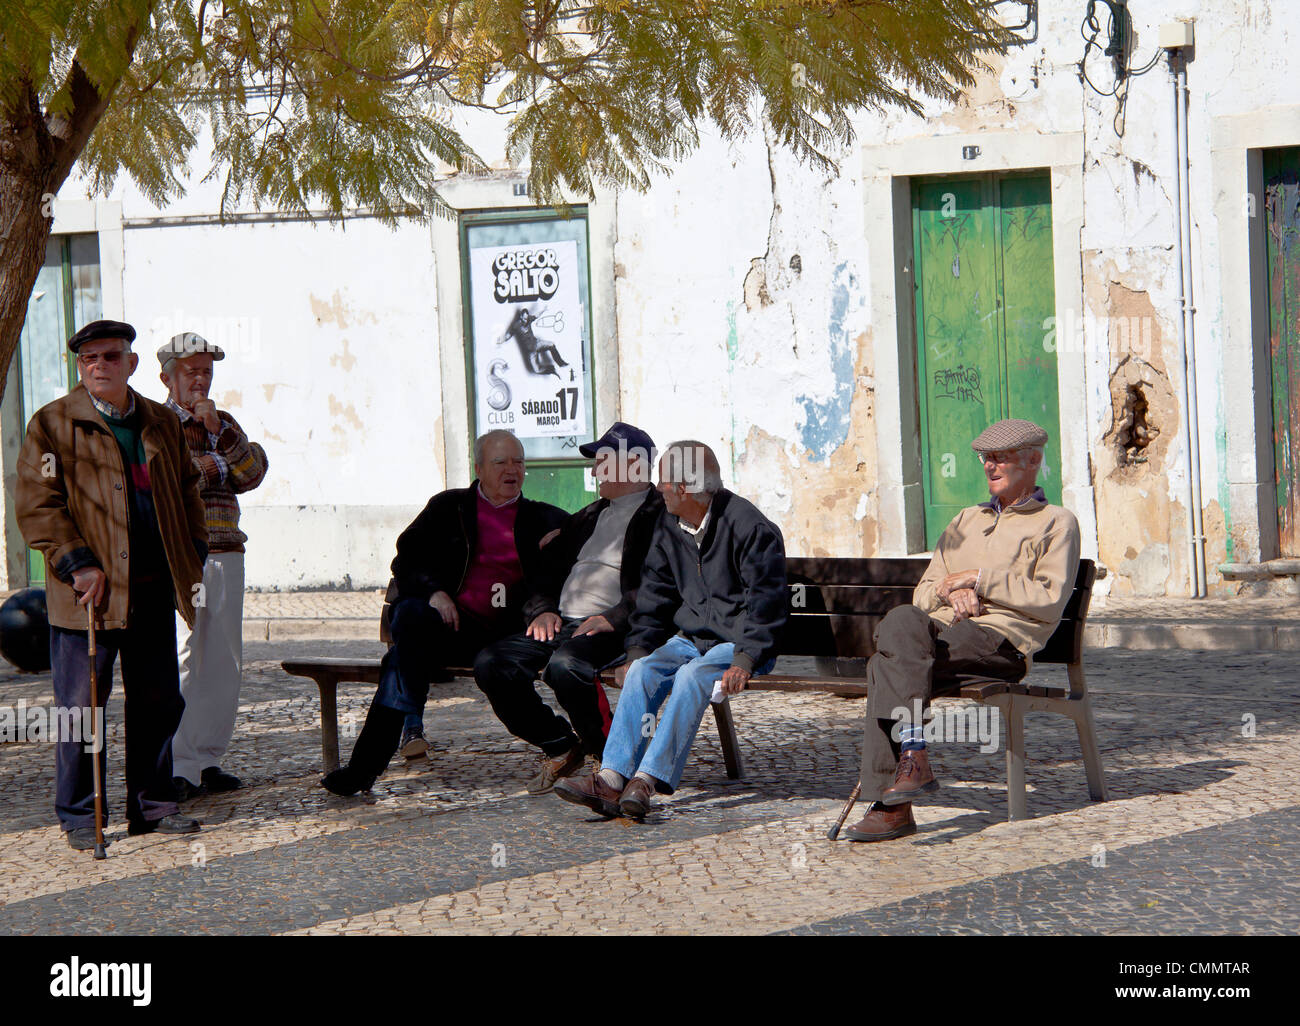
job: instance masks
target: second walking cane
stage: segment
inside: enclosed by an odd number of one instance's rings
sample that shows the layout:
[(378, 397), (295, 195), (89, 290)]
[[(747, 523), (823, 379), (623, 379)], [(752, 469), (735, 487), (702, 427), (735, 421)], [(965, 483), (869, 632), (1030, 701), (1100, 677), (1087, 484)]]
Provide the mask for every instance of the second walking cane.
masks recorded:
[(104, 740), (102, 734), (104, 718), (99, 706), (97, 692), (95, 617), (94, 602), (88, 603), (88, 657), (90, 680), (91, 721), (95, 736), (92, 746), (95, 828), (95, 839), (94, 858), (99, 861), (107, 857), (103, 835), (103, 774), (101, 768), (101, 754), (104, 750)]

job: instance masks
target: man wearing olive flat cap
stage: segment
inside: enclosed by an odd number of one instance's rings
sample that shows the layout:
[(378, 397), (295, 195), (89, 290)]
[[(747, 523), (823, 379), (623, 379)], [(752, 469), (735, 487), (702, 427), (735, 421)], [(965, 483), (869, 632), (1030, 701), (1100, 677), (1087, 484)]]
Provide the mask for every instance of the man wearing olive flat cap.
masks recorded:
[(865, 817), (845, 832), (854, 841), (882, 841), (915, 833), (911, 801), (940, 788), (929, 765), (921, 723), (912, 721), (914, 707), (928, 704), (932, 694), (958, 688), (969, 679), (1021, 680), (1033, 655), (1047, 642), (1059, 622), (1077, 575), (1081, 534), (1074, 514), (1050, 503), (1036, 481), (1048, 435), (1043, 428), (1027, 420), (1002, 420), (990, 426), (971, 443), (984, 468), (991, 500), (962, 510), (946, 528), (910, 604), (891, 609), (876, 629), (876, 652), (868, 662), (868, 705), (860, 782), (862, 797), (872, 803)]
[(208, 531), (209, 555), (204, 568), (202, 602), (196, 605), (193, 631), (182, 622), (177, 625), (180, 686), (186, 708), (173, 742), (173, 776), (178, 798), (183, 801), (200, 793), (228, 791), (242, 786), (238, 778), (220, 768), (234, 731), (242, 673), (242, 608), (246, 535), (239, 527), (240, 508), (237, 496), (259, 486), (269, 466), (263, 446), (251, 441), (233, 417), (209, 398), (215, 362), (226, 358), (223, 350), (192, 331), (173, 336), (157, 353), (162, 379), (170, 394), (166, 404), (180, 419), (190, 458), (199, 473)]
[[(130, 833), (193, 833), (200, 824), (179, 814), (172, 779), (172, 739), (182, 714), (175, 643), (176, 611), (191, 625), (207, 550), (207, 532), (197, 470), (189, 457), (178, 418), (169, 409), (134, 392), (126, 382), (139, 363), (131, 348), (136, 329), (123, 322), (101, 320), (85, 325), (67, 343), (76, 356), (81, 382), (71, 393), (39, 409), (31, 419), (19, 456), (15, 502), (17, 520), (26, 542), (44, 555), (55, 705), (60, 708), (86, 708), (90, 705), (87, 608), (96, 611), (96, 669), (101, 710), (106, 704), (119, 651), (125, 691), (126, 816)], [(56, 746), (56, 813), (72, 849), (94, 848), (93, 757), (106, 769), (105, 751), (92, 756), (80, 740), (61, 738)]]

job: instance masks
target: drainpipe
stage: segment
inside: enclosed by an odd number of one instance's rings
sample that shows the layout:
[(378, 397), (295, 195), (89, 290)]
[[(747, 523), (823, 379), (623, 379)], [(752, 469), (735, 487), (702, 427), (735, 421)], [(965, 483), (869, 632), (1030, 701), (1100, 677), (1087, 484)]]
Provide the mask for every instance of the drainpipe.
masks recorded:
[(1188, 453), (1186, 502), (1189, 516), (1189, 584), (1191, 597), (1201, 598), (1207, 595), (1205, 540), (1202, 515), (1198, 409), (1197, 404), (1194, 316), (1191, 261), (1186, 249), (1191, 244), (1191, 228), (1189, 174), (1190, 165), (1187, 131), (1188, 94), (1185, 62), (1179, 49), (1170, 48), (1168, 52), (1174, 100), (1175, 165), (1178, 199), (1177, 224), (1177, 255), (1180, 280), (1180, 315), (1178, 319), (1179, 365)]

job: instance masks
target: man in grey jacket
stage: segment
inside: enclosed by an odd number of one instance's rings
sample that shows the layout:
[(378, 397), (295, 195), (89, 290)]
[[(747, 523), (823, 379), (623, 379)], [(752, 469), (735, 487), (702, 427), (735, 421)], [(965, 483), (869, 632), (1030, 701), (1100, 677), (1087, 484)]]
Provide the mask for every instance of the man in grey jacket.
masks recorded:
[[(738, 693), (754, 675), (770, 672), (787, 609), (784, 545), (780, 530), (749, 502), (722, 487), (718, 462), (710, 448), (694, 440), (670, 444), (661, 459), (659, 489), (666, 503), (645, 564), (627, 641), (628, 669), (598, 773), (569, 777), (555, 784), (556, 795), (606, 815), (644, 819), (654, 792), (671, 794), (679, 784), (694, 737), (719, 680), (726, 695)], [(668, 702), (658, 729), (648, 730), (663, 703)]]

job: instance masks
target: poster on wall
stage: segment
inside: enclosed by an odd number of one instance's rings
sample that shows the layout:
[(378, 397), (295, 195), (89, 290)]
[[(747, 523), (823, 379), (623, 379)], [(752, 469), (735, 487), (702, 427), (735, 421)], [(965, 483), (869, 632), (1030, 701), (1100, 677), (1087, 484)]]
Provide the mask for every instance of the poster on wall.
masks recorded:
[(571, 240), (471, 248), (469, 266), (478, 424), (484, 429), (506, 428), (523, 439), (586, 435), (589, 404), (583, 365), (584, 312), (580, 300), (579, 275), (586, 270), (579, 263), (578, 244)]

